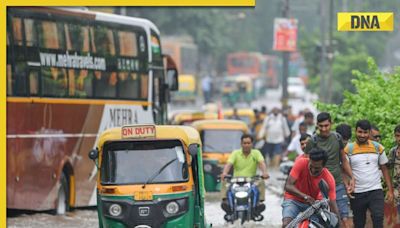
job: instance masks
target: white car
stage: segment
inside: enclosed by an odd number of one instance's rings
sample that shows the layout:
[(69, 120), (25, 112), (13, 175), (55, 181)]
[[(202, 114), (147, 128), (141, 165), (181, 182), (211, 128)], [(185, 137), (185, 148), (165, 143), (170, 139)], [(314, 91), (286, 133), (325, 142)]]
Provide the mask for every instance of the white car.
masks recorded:
[(294, 98), (299, 98), (304, 100), (306, 97), (306, 93), (307, 91), (304, 83), (302, 79), (297, 77), (289, 77), (288, 80), (288, 91), (289, 97)]

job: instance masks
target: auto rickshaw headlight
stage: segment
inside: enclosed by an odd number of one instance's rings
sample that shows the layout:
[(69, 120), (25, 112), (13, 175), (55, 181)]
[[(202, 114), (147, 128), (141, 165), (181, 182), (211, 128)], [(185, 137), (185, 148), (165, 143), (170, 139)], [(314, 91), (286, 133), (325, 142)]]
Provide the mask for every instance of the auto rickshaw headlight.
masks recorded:
[(211, 172), (212, 170), (212, 165), (210, 164), (204, 164), (204, 171), (207, 172)]
[(110, 215), (114, 216), (115, 217), (119, 216), (120, 214), (121, 216), (122, 211), (122, 207), (118, 204), (113, 204), (109, 207), (109, 211)]
[(179, 207), (178, 203), (177, 203), (174, 201), (170, 202), (166, 205), (166, 211), (170, 214), (172, 215), (178, 213), (179, 209)]

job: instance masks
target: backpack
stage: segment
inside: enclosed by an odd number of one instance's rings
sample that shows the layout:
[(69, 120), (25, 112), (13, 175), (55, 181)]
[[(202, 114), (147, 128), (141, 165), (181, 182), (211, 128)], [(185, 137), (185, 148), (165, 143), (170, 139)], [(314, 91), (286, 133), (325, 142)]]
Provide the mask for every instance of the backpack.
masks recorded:
[[(371, 141), (373, 144), (375, 148), (375, 151), (378, 156), (378, 167), (379, 165), (379, 155), (380, 157), (379, 146), (380, 144), (379, 143), (375, 141)], [(347, 154), (349, 157), (353, 155), (354, 143), (348, 143), (348, 154)], [(348, 161), (351, 163), (351, 160)]]
[[(348, 147), (349, 151), (348, 152), (348, 156), (352, 156), (353, 155), (354, 143), (348, 143)], [(373, 144), (375, 148), (375, 152), (379, 155), (377, 156), (380, 156), (379, 147), (380, 144), (379, 143), (375, 141), (371, 141)]]

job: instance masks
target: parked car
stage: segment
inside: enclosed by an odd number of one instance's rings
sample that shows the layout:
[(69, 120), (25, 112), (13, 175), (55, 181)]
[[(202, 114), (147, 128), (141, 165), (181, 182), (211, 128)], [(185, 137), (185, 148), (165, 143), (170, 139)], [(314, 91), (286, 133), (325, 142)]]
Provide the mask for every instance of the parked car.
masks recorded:
[(305, 99), (307, 90), (306, 89), (305, 85), (302, 79), (297, 77), (289, 77), (288, 80), (288, 89), (289, 97), (294, 98), (296, 98)]

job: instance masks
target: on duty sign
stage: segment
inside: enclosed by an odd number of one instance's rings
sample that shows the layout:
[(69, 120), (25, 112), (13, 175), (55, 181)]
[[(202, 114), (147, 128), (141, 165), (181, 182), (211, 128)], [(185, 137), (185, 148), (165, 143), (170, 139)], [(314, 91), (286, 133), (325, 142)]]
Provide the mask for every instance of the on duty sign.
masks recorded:
[(122, 138), (136, 138), (134, 139), (141, 138), (155, 138), (156, 136), (156, 129), (155, 125), (136, 125), (134, 126), (125, 126), (121, 128)]

